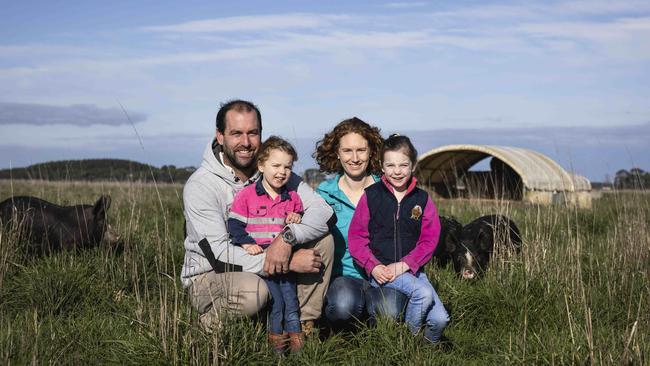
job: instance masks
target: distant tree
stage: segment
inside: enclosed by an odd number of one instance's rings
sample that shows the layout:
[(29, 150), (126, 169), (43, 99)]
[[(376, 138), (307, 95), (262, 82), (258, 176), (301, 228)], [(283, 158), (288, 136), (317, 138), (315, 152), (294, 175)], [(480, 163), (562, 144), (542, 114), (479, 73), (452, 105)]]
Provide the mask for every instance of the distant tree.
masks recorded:
[(635, 167), (629, 171), (622, 169), (618, 171), (615, 176), (614, 183), (614, 187), (617, 189), (645, 189), (650, 187), (650, 173), (646, 172), (642, 169)]
[(630, 174), (633, 175), (640, 176), (644, 176), (646, 173), (643, 169), (637, 168), (636, 167), (631, 169), (630, 170)]

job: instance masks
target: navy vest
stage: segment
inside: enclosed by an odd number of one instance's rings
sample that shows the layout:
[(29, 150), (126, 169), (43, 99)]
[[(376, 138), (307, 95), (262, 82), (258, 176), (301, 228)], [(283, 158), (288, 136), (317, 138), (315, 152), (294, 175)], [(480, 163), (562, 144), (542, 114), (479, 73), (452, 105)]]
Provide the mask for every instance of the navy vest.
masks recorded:
[(380, 181), (365, 189), (370, 217), (368, 226), (369, 238), (369, 247), (376, 258), (385, 265), (400, 261), (405, 256), (409, 254), (415, 247), (420, 236), (423, 212), (428, 201), (428, 193), (416, 187), (404, 197), (399, 204), (391, 191)]

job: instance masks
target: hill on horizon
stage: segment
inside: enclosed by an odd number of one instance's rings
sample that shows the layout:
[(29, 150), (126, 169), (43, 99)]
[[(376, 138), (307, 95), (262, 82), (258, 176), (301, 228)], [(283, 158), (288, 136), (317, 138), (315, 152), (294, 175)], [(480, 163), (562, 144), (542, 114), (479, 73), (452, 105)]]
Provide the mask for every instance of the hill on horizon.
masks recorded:
[(177, 167), (173, 165), (164, 165), (160, 168), (130, 160), (118, 159), (82, 159), (80, 160), (72, 160), (54, 161), (35, 164), (25, 167), (0, 170), (0, 179), (33, 179), (55, 181), (128, 181), (151, 182), (155, 179), (156, 182), (177, 183), (184, 183), (196, 168), (192, 167)]

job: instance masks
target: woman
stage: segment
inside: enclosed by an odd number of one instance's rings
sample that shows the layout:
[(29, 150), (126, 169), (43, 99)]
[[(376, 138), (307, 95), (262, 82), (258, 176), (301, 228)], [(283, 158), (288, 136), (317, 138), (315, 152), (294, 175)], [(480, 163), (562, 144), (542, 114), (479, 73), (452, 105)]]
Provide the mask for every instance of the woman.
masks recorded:
[(366, 310), (372, 321), (378, 315), (384, 315), (398, 319), (408, 300), (404, 295), (393, 289), (372, 288), (366, 278), (364, 270), (355, 264), (348, 249), (348, 229), (357, 204), (364, 193), (364, 189), (379, 180), (378, 176), (373, 174), (381, 171), (379, 155), (383, 141), (378, 128), (371, 126), (358, 118), (354, 117), (341, 122), (318, 142), (314, 156), (322, 171), (326, 173), (337, 173), (334, 178), (324, 181), (318, 186), (317, 191), (333, 209), (337, 219), (336, 226), (331, 228), (335, 243), (335, 253), (332, 277), (326, 296), (324, 314), (328, 321), (335, 327), (345, 327), (363, 318)]

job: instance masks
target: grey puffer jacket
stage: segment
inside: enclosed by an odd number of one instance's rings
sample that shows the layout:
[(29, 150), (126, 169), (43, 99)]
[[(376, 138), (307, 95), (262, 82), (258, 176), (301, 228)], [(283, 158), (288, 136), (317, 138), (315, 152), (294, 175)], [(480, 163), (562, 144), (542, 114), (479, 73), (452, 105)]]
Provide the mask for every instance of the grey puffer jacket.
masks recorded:
[[(250, 255), (243, 249), (230, 243), (227, 227), (228, 213), (236, 193), (257, 178), (257, 174), (246, 182), (241, 181), (230, 168), (224, 165), (220, 158), (221, 147), (213, 140), (205, 149), (201, 165), (190, 177), (184, 187), (183, 197), (184, 203), (184, 213), (186, 221), (185, 256), (181, 276), (182, 285), (188, 288), (194, 276), (213, 270), (198, 244), (200, 240), (207, 239), (215, 256), (218, 261), (238, 266), (244, 271), (258, 274), (262, 273), (265, 255)], [(290, 229), (295, 235), (298, 244), (315, 240), (325, 235), (328, 231), (327, 223), (332, 215), (332, 208), (297, 175), (293, 174), (288, 184), (298, 184), (297, 192), (303, 202), (304, 212), (301, 224), (289, 224)]]

